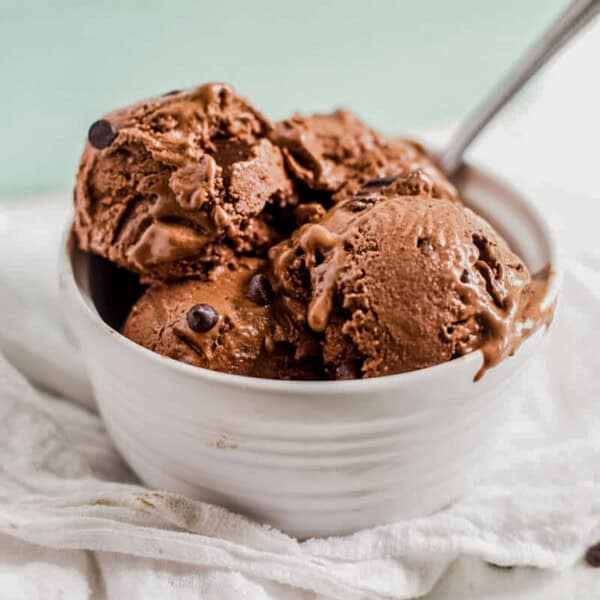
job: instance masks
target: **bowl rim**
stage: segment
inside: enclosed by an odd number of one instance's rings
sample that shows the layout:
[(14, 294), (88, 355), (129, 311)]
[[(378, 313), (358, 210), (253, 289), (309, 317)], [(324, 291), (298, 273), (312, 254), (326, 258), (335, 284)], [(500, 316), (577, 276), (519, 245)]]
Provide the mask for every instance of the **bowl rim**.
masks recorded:
[[(221, 372), (181, 362), (148, 349), (132, 341), (103, 321), (99, 314), (91, 306), (75, 277), (70, 247), (72, 223), (68, 223), (61, 241), (60, 287), (63, 294), (69, 294), (74, 298), (81, 313), (104, 335), (109, 335), (126, 350), (134, 352), (159, 368), (165, 368), (177, 374), (229, 387), (271, 392), (279, 392), (305, 394), (362, 394), (369, 390), (379, 390), (408, 385), (428, 377), (444, 377), (448, 371), (456, 370), (459, 365), (468, 367), (475, 373), (483, 362), (482, 351), (478, 350), (453, 360), (417, 370), (365, 379), (337, 381), (333, 380), (282, 380), (248, 376)], [(536, 223), (547, 247), (551, 269), (550, 281), (542, 303), (546, 307), (557, 300), (562, 281), (562, 267), (555, 234), (542, 212), (526, 195), (517, 190), (493, 170), (466, 160), (462, 172), (490, 181), (506, 195), (515, 198), (526, 216)], [(539, 331), (533, 334), (530, 339), (539, 335)]]

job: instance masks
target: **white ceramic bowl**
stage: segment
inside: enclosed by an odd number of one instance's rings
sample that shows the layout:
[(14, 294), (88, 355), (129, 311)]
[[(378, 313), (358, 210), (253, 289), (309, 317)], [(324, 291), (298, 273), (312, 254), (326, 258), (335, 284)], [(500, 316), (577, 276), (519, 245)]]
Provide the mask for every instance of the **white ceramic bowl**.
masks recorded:
[[(514, 356), (488, 371), (479, 382), (472, 381), (483, 360), (480, 351), (432, 368), (369, 380), (330, 382), (289, 382), (234, 376), (190, 366), (158, 355), (124, 338), (98, 315), (97, 305), (109, 310), (115, 294), (104, 295), (97, 260), (67, 245), (61, 278), (66, 314), (80, 343), (105, 423), (122, 455), (148, 486), (166, 489), (225, 506), (300, 537), (342, 534), (384, 523), (425, 515), (445, 506), (467, 491), (488, 463), (490, 452), (512, 408), (511, 386), (529, 356), (538, 349), (543, 336), (542, 329), (526, 341)], [(492, 175), (469, 166), (461, 188), (470, 205), (494, 224), (534, 272), (551, 263), (555, 275), (545, 300), (548, 305), (556, 300), (560, 274), (555, 244), (543, 218), (528, 201)]]

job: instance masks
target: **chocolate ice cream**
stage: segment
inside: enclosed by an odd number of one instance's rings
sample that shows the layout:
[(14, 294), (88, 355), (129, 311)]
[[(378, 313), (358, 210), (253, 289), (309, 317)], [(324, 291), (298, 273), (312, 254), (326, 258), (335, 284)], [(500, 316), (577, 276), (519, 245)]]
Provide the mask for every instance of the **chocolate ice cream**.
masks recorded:
[(292, 185), (284, 167), (281, 150), (266, 138), (272, 128), (268, 120), (225, 84), (208, 84), (186, 92), (176, 92), (148, 100), (109, 114), (91, 126), (79, 169), (75, 191), (76, 220), (74, 228), (82, 248), (106, 257), (118, 264), (141, 274), (145, 281), (170, 279), (205, 274), (214, 266), (226, 261), (235, 253), (256, 253), (271, 244), (277, 237), (264, 210), (270, 205), (284, 205), (292, 199)]
[(337, 378), (372, 377), (414, 370), (438, 364), (481, 348), (485, 358), (485, 367), (492, 365), (514, 351), (521, 341), (532, 289), (530, 275), (526, 267), (488, 223), (460, 203), (435, 196), (435, 183), (419, 171), (403, 176), (370, 182), (354, 197), (336, 204), (319, 222), (303, 226), (288, 240), (272, 248), (269, 255), (279, 292), (305, 304), (307, 328), (322, 338), (323, 361), (331, 376)]
[(386, 138), (344, 110), (325, 115), (295, 116), (274, 125), (225, 84), (208, 84), (186, 92), (174, 92), (110, 113), (91, 126), (76, 181), (74, 232), (81, 248), (97, 254), (136, 274), (149, 288), (134, 305), (123, 329), (124, 335), (155, 352), (197, 366), (230, 373), (282, 379), (350, 379), (399, 373), (435, 365), (481, 348), (486, 369), (513, 352), (525, 337), (545, 322), (539, 310), (544, 282), (533, 281), (524, 263), (489, 224), (463, 205), (457, 192), (418, 142)]
[(216, 370), (246, 375), (252, 373), (259, 358), (264, 351), (263, 340), (269, 330), (270, 314), (268, 306), (250, 300), (247, 295), (248, 286), (254, 275), (264, 268), (264, 261), (257, 259), (245, 259), (231, 269), (223, 266), (216, 269), (209, 280), (190, 279), (151, 286), (134, 306), (123, 328), (123, 333), (132, 340), (160, 354), (191, 364)]
[(357, 117), (348, 111), (339, 110), (329, 114), (318, 114), (306, 117), (298, 115), (277, 123), (271, 136), (274, 142), (282, 147), (288, 167), (293, 176), (305, 184), (310, 190), (330, 193), (334, 201), (342, 200), (350, 196), (368, 180), (420, 170), (428, 176), (433, 184), (433, 196), (458, 200), (457, 191), (430, 159), (421, 145), (410, 140), (400, 139), (387, 139), (361, 122)]
[(270, 342), (274, 324), (270, 306), (273, 301), (273, 291), (264, 273), (267, 263), (261, 259), (244, 258), (213, 269), (209, 279), (191, 279), (152, 285), (135, 304), (123, 328), (123, 334), (135, 342), (160, 354), (193, 365), (230, 373), (284, 379), (313, 379), (321, 377), (320, 362), (316, 359), (296, 360), (291, 344)]

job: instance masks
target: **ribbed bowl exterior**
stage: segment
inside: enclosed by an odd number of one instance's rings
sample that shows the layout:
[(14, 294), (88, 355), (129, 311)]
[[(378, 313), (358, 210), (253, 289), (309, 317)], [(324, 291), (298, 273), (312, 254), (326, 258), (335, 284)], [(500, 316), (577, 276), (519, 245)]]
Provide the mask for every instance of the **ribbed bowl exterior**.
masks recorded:
[(510, 409), (510, 396), (502, 389), (481, 389), (469, 379), (464, 387), (477, 388), (470, 392), (454, 382), (451, 396), (445, 386), (428, 397), (439, 405), (419, 401), (411, 388), (350, 396), (340, 393), (318, 398), (302, 394), (283, 394), (221, 389), (213, 384), (189, 380), (177, 381), (155, 370), (138, 371), (128, 358), (126, 369), (117, 357), (112, 363), (94, 369), (92, 376), (99, 404), (108, 428), (123, 456), (148, 485), (181, 493), (226, 506), (300, 537), (342, 534), (378, 524), (427, 514), (443, 507), (465, 492), (487, 463), (489, 453)]
[[(510, 414), (516, 394), (512, 390), (518, 373), (544, 337), (542, 330), (530, 338), (515, 355), (489, 371), (479, 382), (472, 381), (482, 361), (480, 352), (422, 371), (376, 379), (350, 382), (287, 382), (245, 378), (212, 372), (168, 360), (130, 342), (99, 318), (86, 286), (88, 262), (84, 254), (68, 248), (61, 281), (68, 316), (83, 350), (101, 413), (120, 452), (143, 481), (155, 488), (167, 489), (228, 507), (299, 537), (339, 535), (380, 524), (421, 516), (439, 510), (469, 490), (489, 463), (489, 456)], [(544, 253), (542, 234), (537, 253)]]

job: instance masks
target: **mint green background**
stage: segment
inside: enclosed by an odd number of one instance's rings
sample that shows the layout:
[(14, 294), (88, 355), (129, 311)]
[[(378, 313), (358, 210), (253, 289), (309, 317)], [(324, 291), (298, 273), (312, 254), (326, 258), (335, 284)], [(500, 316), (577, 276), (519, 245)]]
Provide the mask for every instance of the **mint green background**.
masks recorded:
[(274, 120), (295, 111), (327, 110), (340, 105), (353, 109), (374, 126), (397, 133), (462, 117), (477, 101), (502, 70), (506, 68), (564, 5), (564, 0), (296, 0), (251, 0), (241, 1), (161, 0), (136, 1), (0, 0), (0, 197), (70, 188), (88, 125), (108, 109), (157, 93), (212, 80), (230, 81)]

